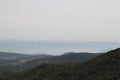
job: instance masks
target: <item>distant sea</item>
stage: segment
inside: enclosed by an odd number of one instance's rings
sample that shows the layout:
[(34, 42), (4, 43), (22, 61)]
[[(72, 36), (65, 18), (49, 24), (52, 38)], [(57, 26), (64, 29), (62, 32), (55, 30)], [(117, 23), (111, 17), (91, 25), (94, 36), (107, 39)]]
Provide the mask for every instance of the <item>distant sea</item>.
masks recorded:
[(6, 41), (0, 40), (0, 51), (5, 52), (11, 52), (30, 54), (48, 54), (57, 55), (62, 54), (68, 52), (95, 52), (93, 53), (100, 52), (105, 52), (110, 50), (113, 49), (120, 47), (120, 43), (104, 42), (87, 42), (71, 41)]

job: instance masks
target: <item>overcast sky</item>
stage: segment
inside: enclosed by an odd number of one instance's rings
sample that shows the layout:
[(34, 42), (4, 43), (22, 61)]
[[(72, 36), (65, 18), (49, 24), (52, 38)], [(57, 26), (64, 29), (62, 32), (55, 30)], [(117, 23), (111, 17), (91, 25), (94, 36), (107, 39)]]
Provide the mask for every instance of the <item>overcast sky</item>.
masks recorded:
[(56, 40), (63, 41), (99, 41), (120, 42), (120, 0), (0, 0), (0, 40), (49, 40), (58, 41)]

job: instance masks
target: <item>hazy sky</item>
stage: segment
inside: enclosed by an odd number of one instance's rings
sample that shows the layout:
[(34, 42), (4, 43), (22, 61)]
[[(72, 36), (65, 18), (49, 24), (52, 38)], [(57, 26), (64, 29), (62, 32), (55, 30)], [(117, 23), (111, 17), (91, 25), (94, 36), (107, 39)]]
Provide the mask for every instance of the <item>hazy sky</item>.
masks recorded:
[(65, 41), (63, 40), (74, 41), (105, 41), (120, 42), (120, 0), (0, 0), (0, 39), (3, 40), (60, 40)]

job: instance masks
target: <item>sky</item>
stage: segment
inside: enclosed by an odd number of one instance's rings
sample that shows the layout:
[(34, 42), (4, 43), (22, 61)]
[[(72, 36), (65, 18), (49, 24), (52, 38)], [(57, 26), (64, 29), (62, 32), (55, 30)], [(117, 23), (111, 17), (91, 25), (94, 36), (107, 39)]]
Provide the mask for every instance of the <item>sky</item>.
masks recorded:
[(114, 42), (120, 42), (120, 0), (0, 0), (0, 40), (37, 40), (64, 41), (95, 41)]

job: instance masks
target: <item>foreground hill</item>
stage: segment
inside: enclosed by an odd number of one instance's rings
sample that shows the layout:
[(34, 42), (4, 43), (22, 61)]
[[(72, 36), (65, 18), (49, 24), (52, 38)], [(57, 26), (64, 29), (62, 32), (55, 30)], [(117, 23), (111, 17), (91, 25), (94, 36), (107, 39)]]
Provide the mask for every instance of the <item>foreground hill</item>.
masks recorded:
[(120, 48), (115, 50), (114, 50), (107, 52), (107, 53), (95, 58), (90, 60), (83, 63), (73, 64), (45, 64), (33, 69), (17, 73), (13, 73), (4, 75), (1, 75), (0, 80), (120, 80), (120, 75), (119, 77), (120, 73)]
[[(105, 54), (104, 54), (101, 56), (95, 58), (91, 60), (84, 63), (73, 65), (69, 67), (65, 67), (63, 68), (59, 67), (61, 68), (56, 70), (58, 70), (58, 73), (55, 70), (54, 72), (50, 71), (52, 72), (49, 75), (51, 76), (46, 75), (42, 72), (41, 71), (34, 80), (39, 80), (43, 79), (42, 80), (46, 79), (51, 80), (55, 80), (56, 77), (57, 79), (58, 80), (120, 80), (120, 68), (119, 70), (120, 66), (120, 49), (118, 49), (110, 51)], [(44, 75), (44, 79), (42, 76), (39, 75)], [(53, 70), (52, 69), (54, 70), (55, 69), (53, 68), (49, 70)], [(57, 73), (57, 74), (53, 74), (56, 73)], [(60, 73), (59, 71), (60, 69)], [(52, 76), (53, 75), (55, 76)]]

